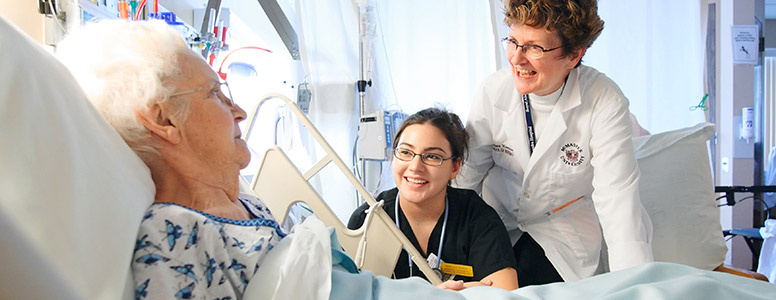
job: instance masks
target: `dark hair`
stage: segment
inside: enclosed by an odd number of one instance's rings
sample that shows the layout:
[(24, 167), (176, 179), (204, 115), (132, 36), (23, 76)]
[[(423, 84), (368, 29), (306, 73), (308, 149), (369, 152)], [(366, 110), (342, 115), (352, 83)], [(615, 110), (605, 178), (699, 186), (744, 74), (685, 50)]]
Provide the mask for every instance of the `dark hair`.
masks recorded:
[(508, 26), (519, 25), (525, 25), (550, 31), (556, 31), (562, 42), (562, 48), (563, 56), (569, 56), (576, 51), (589, 48), (603, 30), (604, 23), (597, 14), (597, 0), (505, 0), (505, 22)]
[(403, 132), (408, 126), (418, 124), (431, 124), (442, 131), (450, 145), (453, 157), (460, 158), (463, 163), (468, 155), (468, 148), (469, 134), (465, 130), (463, 124), (460, 119), (456, 114), (440, 108), (428, 108), (417, 112), (404, 120), (395, 135), (393, 142), (393, 148), (397, 148), (399, 139)]

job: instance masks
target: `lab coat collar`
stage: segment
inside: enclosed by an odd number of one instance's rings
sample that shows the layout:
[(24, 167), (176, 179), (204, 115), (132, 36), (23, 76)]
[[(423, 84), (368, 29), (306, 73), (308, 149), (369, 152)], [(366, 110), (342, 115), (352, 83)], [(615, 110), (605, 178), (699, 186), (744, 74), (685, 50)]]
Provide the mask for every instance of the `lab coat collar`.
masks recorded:
[(562, 94), (558, 102), (562, 112), (566, 112), (580, 105), (581, 103), (581, 94), (579, 82), (579, 69), (585, 66), (581, 66), (571, 70), (568, 76), (566, 87), (567, 91)]
[(530, 174), (533, 168), (542, 157), (547, 153), (552, 151), (551, 146), (556, 144), (556, 142), (563, 134), (567, 129), (566, 119), (568, 111), (580, 105), (581, 103), (581, 94), (579, 84), (579, 68), (575, 68), (570, 71), (566, 84), (565, 91), (561, 94), (560, 98), (553, 109), (543, 131), (542, 135), (539, 139), (533, 153), (530, 158), (524, 178), (530, 178)]
[(501, 76), (501, 80), (496, 81), (498, 85), (497, 87), (491, 86), (485, 88), (494, 88), (497, 94), (492, 96), (494, 100), (494, 107), (500, 110), (511, 114), (514, 110), (518, 108), (522, 109), (522, 105), (521, 94), (516, 89), (514, 85), (510, 68), (505, 68), (500, 70), (498, 75)]
[[(517, 108), (522, 109), (522, 95), (518, 92), (514, 86), (509, 68), (506, 68), (499, 71), (501, 75), (509, 78), (504, 80), (502, 88), (498, 90), (499, 95), (493, 95), (496, 100), (494, 102), (494, 107), (505, 112), (512, 112)], [(580, 105), (581, 101), (579, 83), (579, 78), (580, 68), (585, 68), (585, 66), (581, 66), (571, 70), (568, 77), (565, 89), (555, 107), (561, 107), (561, 112), (565, 112)]]

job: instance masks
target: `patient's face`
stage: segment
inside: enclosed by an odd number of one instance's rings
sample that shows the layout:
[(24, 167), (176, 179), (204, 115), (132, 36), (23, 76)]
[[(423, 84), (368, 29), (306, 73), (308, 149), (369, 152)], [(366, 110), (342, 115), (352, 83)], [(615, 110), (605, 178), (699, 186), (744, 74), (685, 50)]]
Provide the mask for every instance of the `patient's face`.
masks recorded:
[(215, 72), (201, 58), (193, 55), (182, 55), (181, 60), (184, 81), (179, 82), (177, 90), (181, 91), (207, 87), (198, 91), (180, 96), (190, 100), (190, 110), (186, 120), (180, 127), (182, 134), (183, 141), (189, 145), (191, 151), (200, 165), (206, 167), (208, 172), (230, 176), (234, 174), (239, 174), (239, 170), (246, 166), (251, 158), (245, 141), (241, 139), (241, 134), (238, 123), (246, 118), (246, 112), (236, 105), (232, 106), (230, 101), (222, 96), (219, 92), (219, 79)]
[[(407, 201), (421, 205), (431, 202), (444, 200), (447, 183), (457, 175), (460, 164), (455, 159), (445, 160), (440, 166), (424, 164), (419, 154), (409, 161), (403, 161), (395, 157), (392, 160), (393, 175), (396, 185), (400, 192), (401, 202)], [(434, 126), (426, 123), (407, 126), (402, 133), (397, 144), (400, 151), (411, 151), (418, 154), (425, 153), (435, 154), (447, 159), (452, 156), (450, 144), (441, 130)]]

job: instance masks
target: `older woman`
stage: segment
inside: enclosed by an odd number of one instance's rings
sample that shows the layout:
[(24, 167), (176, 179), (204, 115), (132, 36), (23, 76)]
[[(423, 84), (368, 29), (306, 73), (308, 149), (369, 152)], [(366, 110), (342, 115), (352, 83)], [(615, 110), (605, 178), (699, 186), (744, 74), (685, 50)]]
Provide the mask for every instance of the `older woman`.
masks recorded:
[[(517, 271), (521, 286), (560, 281), (575, 281), (606, 271), (606, 253), (610, 270), (619, 270), (651, 261), (651, 223), (640, 202), (638, 191), (640, 177), (632, 147), (628, 101), (614, 82), (594, 69), (580, 64), (583, 55), (603, 29), (603, 21), (598, 17), (596, 0), (506, 0), (505, 5), (505, 23), (511, 27), (508, 36), (503, 39), (510, 68), (498, 71), (485, 81), (472, 106), (467, 126), (471, 136), (471, 154), (456, 180), (458, 186), (481, 191), (483, 199), (496, 209), (509, 232), (517, 262)], [(604, 242), (608, 251), (602, 251)]]
[(256, 200), (239, 198), (239, 171), (249, 163), (250, 156), (246, 143), (242, 140), (238, 123), (246, 118), (246, 112), (232, 102), (227, 87), (205, 61), (185, 44), (177, 31), (162, 22), (155, 21), (131, 23), (116, 21), (89, 26), (63, 42), (58, 49), (58, 54), (80, 81), (90, 99), (101, 113), (148, 166), (156, 187), (154, 203), (147, 211), (138, 234), (132, 266), (137, 298), (156, 299), (188, 299), (192, 296), (225, 299), (239, 299), (267, 252), (284, 234), (262, 203)]

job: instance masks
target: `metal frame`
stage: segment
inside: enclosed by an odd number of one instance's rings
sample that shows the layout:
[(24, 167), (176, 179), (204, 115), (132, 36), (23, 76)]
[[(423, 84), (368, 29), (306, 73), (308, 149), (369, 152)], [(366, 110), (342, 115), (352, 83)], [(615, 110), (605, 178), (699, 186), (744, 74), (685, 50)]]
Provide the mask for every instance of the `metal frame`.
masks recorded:
[(299, 44), (297, 35), (294, 29), (278, 4), (276, 0), (258, 0), (259, 3), (281, 39), (294, 60), (300, 60)]

